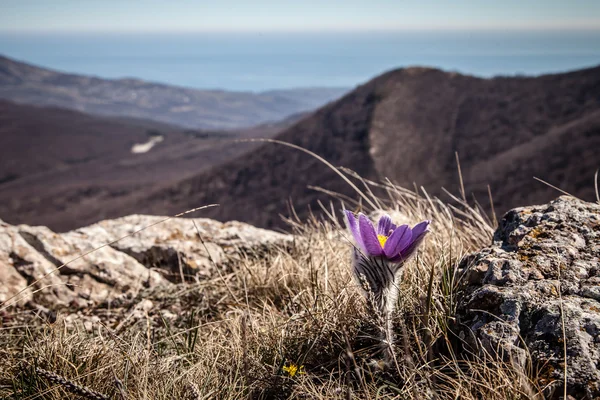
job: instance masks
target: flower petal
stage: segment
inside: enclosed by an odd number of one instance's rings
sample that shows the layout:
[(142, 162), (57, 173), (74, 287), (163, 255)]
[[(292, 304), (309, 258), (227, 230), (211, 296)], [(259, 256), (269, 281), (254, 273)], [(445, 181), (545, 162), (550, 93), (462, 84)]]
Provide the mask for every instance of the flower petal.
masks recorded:
[(346, 221), (348, 228), (352, 234), (357, 244), (364, 253), (366, 250), (361, 237), (359, 228), (358, 223), (354, 215), (351, 211), (345, 210), (344, 209), (344, 213), (346, 217)]
[(426, 220), (416, 225), (412, 228), (413, 236), (413, 238), (419, 237), (422, 233), (430, 231), (428, 229), (431, 222), (432, 221)]
[(370, 220), (363, 214), (359, 214), (359, 223), (360, 235), (366, 251), (367, 255), (372, 256), (380, 256), (383, 252), (382, 248), (377, 237), (374, 227)]
[(426, 220), (418, 224), (413, 228), (412, 233), (411, 243), (396, 256), (389, 261), (396, 262), (402, 262), (406, 261), (412, 257), (422, 242), (424, 238), (429, 231), (429, 225), (431, 221)]
[(379, 220), (377, 232), (378, 235), (381, 235), (388, 236), (391, 229), (392, 223), (390, 216), (386, 214), (382, 216)]
[(403, 225), (394, 230), (388, 239), (385, 245), (383, 250), (386, 257), (390, 259), (398, 255), (407, 247), (411, 244), (412, 234), (411, 228), (407, 225)]
[(428, 231), (425, 231), (415, 239), (413, 239), (412, 243), (400, 253), (400, 260), (405, 261), (411, 258), (416, 252), (416, 251), (422, 242), (427, 232)]

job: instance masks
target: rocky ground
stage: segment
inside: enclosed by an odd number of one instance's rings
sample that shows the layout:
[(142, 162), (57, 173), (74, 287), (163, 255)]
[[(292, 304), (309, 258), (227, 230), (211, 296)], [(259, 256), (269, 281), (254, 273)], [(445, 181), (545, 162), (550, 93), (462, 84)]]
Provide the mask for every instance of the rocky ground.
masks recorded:
[[(413, 199), (400, 205), (402, 223), (432, 218), (432, 231), (416, 260), (407, 267), (400, 289), (399, 312), (395, 319), (397, 364), (391, 372), (375, 369), (377, 354), (371, 338), (373, 328), (363, 300), (350, 275), (348, 237), (335, 223), (312, 223), (294, 228), (294, 234), (282, 234), (235, 222), (225, 224), (205, 219), (171, 219), (135, 234), (143, 227), (155, 224), (163, 218), (136, 215), (102, 222), (61, 235), (44, 228), (0, 223), (0, 336), (7, 345), (0, 352), (0, 396), (11, 398), (66, 398), (81, 393), (84, 398), (341, 398), (521, 399), (561, 398), (592, 399), (600, 397), (600, 205), (564, 196), (547, 204), (513, 209), (503, 216), (494, 234), (483, 216), (473, 210), (460, 211), (429, 199)], [(37, 281), (60, 266), (59, 271)]]

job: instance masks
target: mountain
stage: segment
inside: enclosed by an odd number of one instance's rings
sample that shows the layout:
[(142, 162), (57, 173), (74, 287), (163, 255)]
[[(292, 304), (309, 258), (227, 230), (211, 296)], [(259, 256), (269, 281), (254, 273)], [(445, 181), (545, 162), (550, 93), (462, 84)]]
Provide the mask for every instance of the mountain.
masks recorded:
[(47, 225), (61, 231), (79, 227), (102, 219), (121, 216), (126, 205), (136, 202), (166, 183), (171, 184), (231, 159), (257, 146), (249, 143), (235, 143), (236, 138), (271, 137), (297, 121), (302, 115), (293, 116), (282, 122), (233, 131), (188, 130), (152, 121), (93, 116), (70, 110), (17, 104), (0, 100), (0, 219), (10, 222)]
[(330, 200), (326, 195), (307, 188), (314, 185), (356, 197), (346, 183), (317, 160), (301, 152), (280, 145), (234, 142), (241, 138), (272, 137), (310, 149), (338, 166), (348, 167), (366, 178), (377, 180), (387, 178), (403, 187), (424, 186), (430, 194), (443, 195), (442, 187), (458, 194), (459, 184), (455, 155), (458, 151), (467, 196), (473, 195), (484, 207), (488, 203), (487, 184), (491, 189), (497, 213), (522, 204), (542, 203), (557, 196), (558, 192), (532, 178), (536, 176), (586, 200), (595, 200), (593, 174), (600, 166), (600, 67), (566, 73), (533, 77), (503, 77), (484, 79), (427, 68), (409, 68), (392, 71), (378, 77), (311, 114), (296, 115), (282, 122), (237, 131), (187, 130), (162, 123), (121, 117), (99, 117), (64, 109), (29, 106), (0, 101), (0, 218), (10, 223), (42, 224), (62, 232), (102, 220), (135, 213), (162, 215), (178, 213), (204, 204), (219, 203), (221, 207), (205, 210), (202, 215), (222, 220), (240, 220), (264, 227), (281, 226), (280, 213), (287, 214), (290, 199), (301, 216), (311, 207), (318, 210), (318, 200)]
[(179, 87), (133, 79), (118, 79), (114, 80), (64, 73), (35, 66), (0, 56), (0, 98), (18, 103), (66, 108), (99, 115), (128, 117), (153, 120), (190, 128), (229, 129), (245, 128), (272, 121), (278, 121), (291, 115), (313, 110), (343, 95), (349, 89), (339, 88), (307, 88), (269, 91), (261, 93), (241, 92), (232, 92), (217, 90), (199, 90)]
[[(442, 186), (457, 194), (459, 186), (455, 152), (459, 153), (466, 194), (473, 194), (481, 204), (488, 204), (487, 184), (490, 185), (497, 213), (519, 205), (544, 202), (557, 196), (557, 191), (533, 179), (539, 177), (572, 194), (588, 200), (594, 200), (594, 173), (600, 166), (600, 67), (536, 77), (500, 77), (484, 79), (427, 68), (406, 68), (388, 72), (359, 87), (339, 100), (322, 108), (278, 135), (278, 139), (298, 145), (317, 153), (335, 165), (348, 167), (366, 178), (378, 180), (385, 178), (407, 188), (422, 184), (430, 194), (442, 195)], [(264, 227), (281, 225), (279, 213), (288, 214), (288, 201), (292, 200), (298, 212), (306, 216), (308, 205), (317, 210), (317, 201), (329, 198), (306, 187), (319, 186), (356, 197), (346, 183), (320, 162), (299, 151), (273, 144), (265, 144), (259, 148), (208, 171), (161, 188), (122, 212), (173, 213), (200, 205), (216, 202), (220, 207), (207, 210), (205, 216), (225, 220), (239, 220)]]

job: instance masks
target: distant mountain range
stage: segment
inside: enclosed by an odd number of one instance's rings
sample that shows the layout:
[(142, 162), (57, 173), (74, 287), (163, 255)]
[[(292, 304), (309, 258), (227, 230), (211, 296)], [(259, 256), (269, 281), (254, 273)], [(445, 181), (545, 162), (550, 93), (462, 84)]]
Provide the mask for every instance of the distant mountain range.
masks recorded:
[[(424, 186), (430, 194), (443, 195), (442, 186), (457, 194), (460, 188), (454, 152), (459, 154), (466, 192), (486, 207), (489, 183), (498, 213), (515, 206), (546, 202), (560, 193), (533, 179), (534, 175), (572, 194), (587, 200), (595, 199), (593, 177), (600, 164), (600, 67), (566, 73), (532, 77), (503, 77), (484, 79), (427, 68), (406, 68), (387, 72), (312, 113), (297, 115), (279, 123), (228, 132), (209, 130), (187, 130), (162, 123), (119, 117), (101, 117), (68, 110), (0, 102), (0, 218), (10, 223), (40, 224), (61, 231), (132, 213), (168, 215), (209, 203), (219, 203), (221, 207), (205, 210), (202, 215), (222, 220), (239, 220), (265, 227), (281, 226), (280, 213), (287, 214), (290, 199), (302, 217), (310, 207), (317, 211), (319, 200), (330, 200), (325, 194), (307, 188), (312, 185), (355, 197), (348, 185), (320, 162), (299, 151), (273, 144), (234, 143), (237, 138), (272, 137), (310, 149), (338, 166), (348, 167), (366, 178), (377, 180), (387, 178), (404, 187)], [(24, 80), (22, 87), (33, 85)]]
[(0, 98), (18, 103), (66, 108), (98, 115), (147, 119), (194, 129), (233, 129), (244, 128), (268, 122), (278, 121), (294, 114), (310, 111), (340, 97), (350, 89), (344, 88), (305, 88), (285, 90), (276, 90), (259, 93), (191, 89), (133, 79), (102, 79), (94, 77), (63, 73), (35, 66), (0, 56)]
[[(430, 194), (442, 195), (442, 186), (458, 195), (459, 185), (455, 153), (459, 154), (465, 188), (470, 201), (472, 193), (483, 205), (488, 203), (487, 184), (491, 187), (496, 211), (503, 212), (511, 207), (545, 202), (557, 196), (559, 192), (535, 180), (538, 177), (572, 194), (588, 200), (594, 200), (594, 173), (600, 166), (600, 67), (566, 73), (533, 77), (503, 77), (483, 79), (426, 68), (406, 68), (388, 72), (359, 87), (339, 100), (320, 109), (279, 134), (276, 138), (304, 147), (322, 156), (335, 165), (348, 167), (366, 178), (378, 180), (386, 178), (404, 187), (424, 186)], [(288, 214), (288, 201), (292, 200), (298, 212), (305, 216), (309, 206), (316, 210), (318, 200), (328, 200), (327, 196), (306, 187), (317, 186), (356, 197), (348, 185), (320, 162), (299, 151), (273, 144), (266, 145), (212, 169), (150, 194), (123, 212), (172, 213), (202, 204), (217, 202), (222, 206), (206, 211), (205, 215), (222, 220), (240, 220), (267, 227), (282, 225), (278, 213)]]

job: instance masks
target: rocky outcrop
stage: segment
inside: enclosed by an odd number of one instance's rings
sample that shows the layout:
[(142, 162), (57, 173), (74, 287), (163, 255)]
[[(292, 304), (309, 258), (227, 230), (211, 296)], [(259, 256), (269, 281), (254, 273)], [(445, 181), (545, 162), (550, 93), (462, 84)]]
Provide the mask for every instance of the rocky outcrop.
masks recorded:
[(133, 215), (115, 220), (108, 220), (70, 232), (58, 234), (45, 227), (34, 227), (25, 225), (13, 226), (0, 221), (0, 305), (4, 302), (22, 304), (30, 302), (47, 306), (69, 306), (79, 308), (110, 300), (124, 294), (135, 294), (144, 288), (170, 285), (180, 281), (210, 278), (228, 268), (232, 259), (244, 253), (256, 253), (264, 250), (267, 245), (289, 242), (292, 237), (237, 222), (222, 223), (208, 219), (170, 219), (163, 222), (164, 217)]
[(538, 384), (543, 387), (547, 386), (546, 393), (549, 398), (556, 398), (562, 394), (565, 366), (565, 347), (568, 393), (577, 398), (600, 398), (600, 205), (586, 202), (564, 196), (546, 205), (519, 208), (509, 211), (502, 219), (491, 246), (465, 258), (459, 267), (459, 275), (463, 277), (462, 293), (458, 308), (458, 326), (465, 343), (480, 352), (485, 352), (525, 367), (530, 361), (534, 371), (538, 371)]

